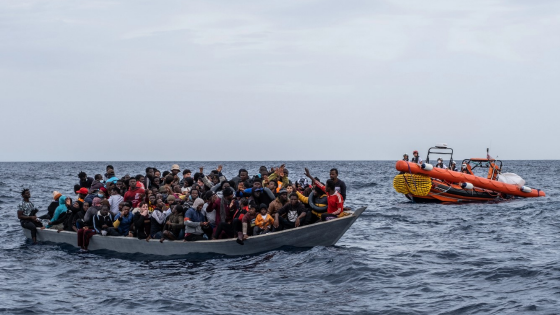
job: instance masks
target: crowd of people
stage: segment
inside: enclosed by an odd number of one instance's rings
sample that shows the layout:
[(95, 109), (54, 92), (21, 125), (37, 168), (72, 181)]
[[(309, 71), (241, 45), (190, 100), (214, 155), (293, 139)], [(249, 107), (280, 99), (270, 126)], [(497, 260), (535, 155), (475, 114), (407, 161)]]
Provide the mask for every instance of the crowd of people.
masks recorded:
[(31, 194), (30, 189), (24, 189), (21, 194), (23, 199), (17, 213), (22, 227), (30, 230), (33, 242), (37, 242), (37, 229), (49, 228), (59, 231), (72, 231), (77, 233), (77, 242), (81, 249), (86, 250), (93, 235), (133, 237), (146, 240), (157, 239), (161, 242), (169, 240), (199, 241), (234, 237), (241, 246), (250, 236), (269, 233), (285, 229), (291, 229), (321, 221), (334, 219), (345, 215), (346, 185), (338, 176), (338, 169), (330, 169), (329, 178), (324, 184), (305, 168), (306, 177), (291, 182), (284, 164), (276, 168), (260, 167), (258, 174), (251, 177), (246, 169), (239, 169), (238, 175), (228, 180), (223, 174), (221, 165), (205, 176), (203, 167), (193, 174), (189, 169), (181, 171), (179, 165), (174, 164), (169, 171), (162, 172), (154, 167), (145, 168), (145, 173), (134, 176), (125, 175), (121, 178), (117, 177), (113, 166), (107, 165), (105, 175), (97, 174), (92, 178), (83, 172), (78, 173), (79, 182), (73, 189), (76, 195), (74, 199), (57, 191), (53, 191), (53, 199), (45, 215), (37, 216), (38, 210), (30, 200)]

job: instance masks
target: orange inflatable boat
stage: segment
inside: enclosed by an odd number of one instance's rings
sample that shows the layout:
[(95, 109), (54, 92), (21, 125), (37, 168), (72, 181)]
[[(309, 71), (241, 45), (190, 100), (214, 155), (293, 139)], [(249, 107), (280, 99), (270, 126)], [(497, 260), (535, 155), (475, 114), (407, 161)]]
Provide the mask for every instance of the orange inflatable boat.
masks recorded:
[[(515, 197), (541, 197), (546, 196), (544, 191), (527, 187), (523, 179), (515, 174), (509, 173), (501, 174), (502, 162), (494, 159), (489, 156), (485, 159), (481, 158), (475, 158), (463, 160), (461, 170), (456, 170), (452, 157), (452, 149), (440, 146), (438, 147), (430, 148), (425, 163), (419, 164), (401, 160), (396, 163), (396, 169), (401, 173), (394, 178), (393, 184), (396, 191), (403, 194), (409, 199), (421, 202), (454, 202), (487, 201), (509, 199)], [(435, 167), (429, 163), (430, 154), (435, 155), (450, 154), (451, 158), (448, 165), (443, 166), (443, 159)], [(472, 171), (477, 168), (488, 168), (486, 177), (476, 176)]]

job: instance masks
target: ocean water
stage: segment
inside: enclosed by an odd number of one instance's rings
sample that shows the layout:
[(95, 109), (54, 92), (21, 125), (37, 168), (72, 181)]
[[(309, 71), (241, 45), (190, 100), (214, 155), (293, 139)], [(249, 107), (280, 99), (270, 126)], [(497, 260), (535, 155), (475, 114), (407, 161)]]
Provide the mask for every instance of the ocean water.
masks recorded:
[[(533, 199), (518, 199), (497, 203), (450, 205), (412, 203), (392, 189), (392, 179), (397, 173), (393, 162), (383, 161), (287, 162), (291, 180), (302, 177), (304, 166), (324, 181), (331, 167), (338, 167), (341, 179), (349, 185), (346, 205), (353, 207), (368, 206), (366, 211), (334, 247), (319, 247), (303, 250), (279, 250), (256, 255), (235, 257), (203, 256), (177, 260), (132, 260), (104, 254), (86, 253), (54, 245), (31, 245), (24, 237), (15, 212), (22, 187), (30, 188), (34, 204), (45, 211), (54, 189), (70, 195), (79, 171), (84, 170), (90, 176), (104, 172), (106, 164), (114, 165), (118, 176), (142, 173), (147, 165), (169, 170), (171, 162), (120, 162), (0, 163), (0, 300), (0, 312), (14, 314), (112, 313), (117, 314), (181, 313), (210, 314), (292, 314), (560, 314), (560, 242), (559, 161), (505, 161), (504, 171), (517, 173), (527, 180), (529, 186), (543, 189), (548, 197)], [(281, 163), (267, 162), (222, 162), (225, 174), (231, 179), (242, 166), (254, 175), (260, 165), (273, 166)], [(181, 167), (213, 169), (219, 163), (201, 162), (178, 162)]]

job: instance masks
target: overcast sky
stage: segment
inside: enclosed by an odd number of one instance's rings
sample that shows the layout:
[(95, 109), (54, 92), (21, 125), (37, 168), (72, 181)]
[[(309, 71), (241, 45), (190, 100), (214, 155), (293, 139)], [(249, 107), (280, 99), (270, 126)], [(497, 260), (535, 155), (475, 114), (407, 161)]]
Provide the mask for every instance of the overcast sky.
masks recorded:
[(0, 1), (0, 125), (3, 131), (0, 161), (147, 160), (181, 161), (196, 160), (395, 160), (417, 148), (424, 155), (428, 147), (443, 141), (454, 148), (458, 158), (484, 156), (486, 147), (503, 159), (559, 159), (560, 103), (560, 1), (552, 1), (315, 1), (297, 0), (267, 1), (36, 1)]

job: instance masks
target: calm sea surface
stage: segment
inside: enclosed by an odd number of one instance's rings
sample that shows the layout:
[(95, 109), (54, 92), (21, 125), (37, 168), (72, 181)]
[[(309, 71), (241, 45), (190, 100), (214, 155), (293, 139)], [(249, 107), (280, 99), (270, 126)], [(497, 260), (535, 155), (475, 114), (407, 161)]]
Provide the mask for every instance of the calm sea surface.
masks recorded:
[[(222, 256), (202, 256), (189, 259), (160, 261), (138, 259), (132, 260), (108, 255), (86, 254), (52, 245), (31, 245), (25, 240), (15, 213), (22, 187), (31, 188), (32, 200), (44, 214), (54, 189), (70, 195), (79, 171), (86, 171), (89, 176), (104, 172), (106, 164), (114, 165), (118, 176), (143, 173), (145, 166), (154, 166), (162, 170), (170, 169), (172, 162), (0, 163), (0, 312), (18, 314), (106, 313), (119, 314), (173, 313), (216, 314), (284, 314), (293, 313), (316, 314), (560, 314), (560, 190), (560, 161), (506, 161), (504, 171), (520, 174), (531, 187), (544, 189), (548, 197), (535, 199), (518, 199), (497, 204), (442, 205), (411, 203), (393, 190), (394, 162), (344, 162), (287, 162), (291, 180), (302, 177), (304, 167), (309, 167), (313, 175), (326, 180), (330, 167), (339, 167), (341, 177), (348, 185), (348, 207), (369, 207), (335, 247), (318, 247), (307, 250), (279, 250), (258, 255), (230, 258)], [(272, 166), (280, 163), (262, 162), (224, 162), (224, 173), (231, 179), (242, 166), (254, 175), (260, 165)], [(214, 169), (218, 163), (199, 162), (179, 162), (180, 167)]]

